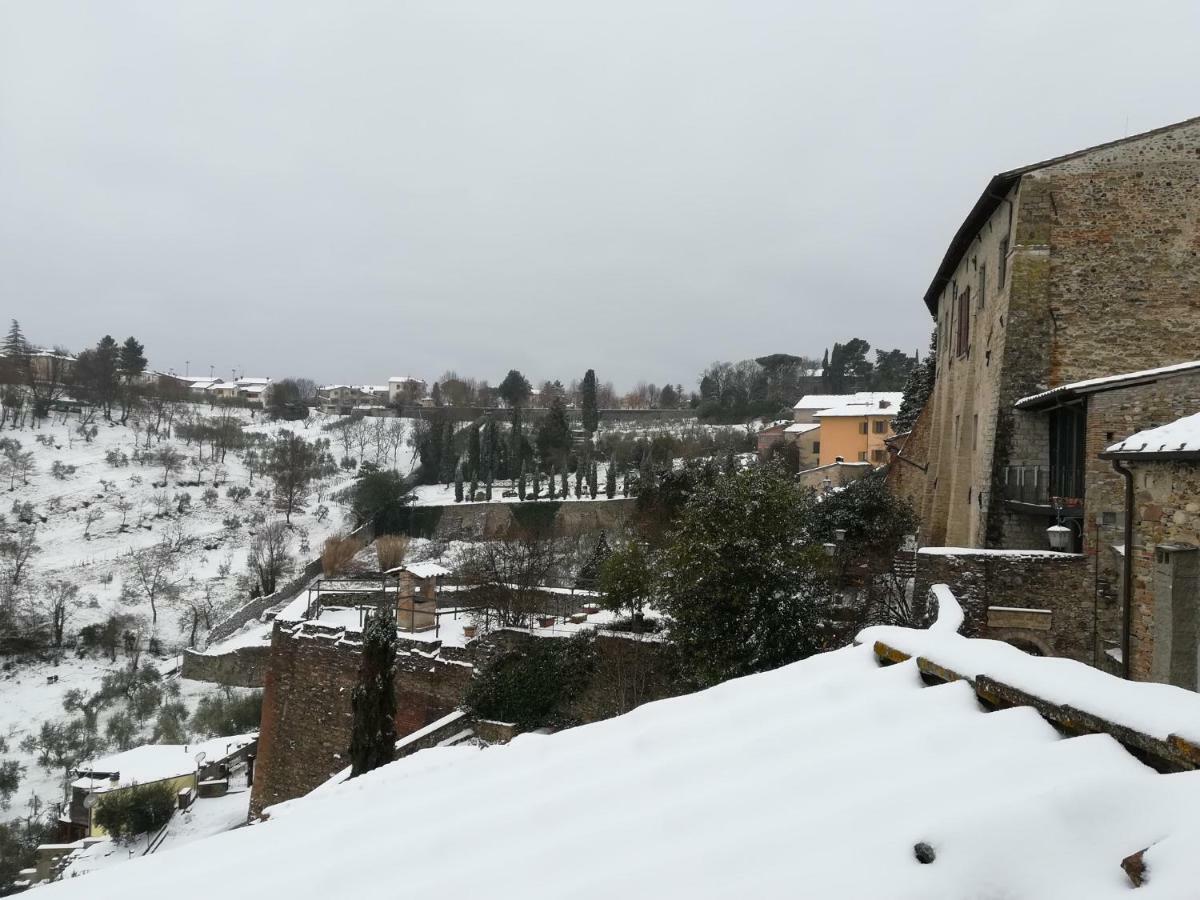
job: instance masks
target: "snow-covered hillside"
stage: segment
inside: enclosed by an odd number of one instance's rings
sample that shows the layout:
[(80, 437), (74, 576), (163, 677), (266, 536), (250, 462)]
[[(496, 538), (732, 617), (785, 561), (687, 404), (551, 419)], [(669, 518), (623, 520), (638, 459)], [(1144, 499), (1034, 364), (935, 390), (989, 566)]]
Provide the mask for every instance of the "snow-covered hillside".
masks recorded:
[[(251, 459), (233, 450), (214, 461), (211, 449), (173, 437), (160, 441), (133, 423), (126, 427), (96, 419), (94, 438), (81, 437), (77, 415), (57, 413), (37, 429), (3, 430), (0, 437), (20, 442), (19, 453), (32, 452), (32, 469), (24, 478), (19, 472), (0, 482), (6, 535), (13, 540), (32, 525), (36, 551), (30, 555), (17, 594), (17, 603), (38, 622), (51, 583), (64, 582), (79, 588), (69, 607), (65, 630), (68, 645), (60, 661), (4, 657), (0, 683), (0, 760), (16, 760), (25, 768), (20, 785), (0, 819), (24, 811), (31, 795), (51, 804), (62, 797), (62, 771), (37, 765), (36, 755), (20, 745), (46, 723), (67, 721), (62, 702), (70, 690), (95, 693), (105, 675), (127, 668), (129, 659), (122, 649), (114, 662), (96, 649), (77, 657), (79, 630), (102, 624), (114, 614), (128, 615), (141, 640), (142, 660), (167, 675), (176, 667), (177, 653), (191, 642), (193, 620), (199, 618), (198, 640), (202, 642), (204, 628), (248, 600), (247, 555), (254, 531), (280, 517), (270, 493), (271, 479), (252, 470)], [(294, 516), (287, 547), (297, 566), (319, 555), (323, 539), (344, 529), (344, 510), (330, 496), (351, 479), (341, 471), (313, 486), (304, 511)], [(157, 602), (153, 611), (134, 569), (135, 555), (152, 551), (166, 539), (176, 548), (164, 578), (178, 593), (177, 599)], [(307, 423), (273, 423), (246, 410), (238, 411), (244, 431), (272, 437), (285, 428), (310, 441), (331, 435), (321, 430), (325, 417)], [(193, 713), (199, 698), (214, 693), (212, 685), (168, 679), (162, 684), (165, 701), (182, 702)], [(165, 446), (173, 446), (183, 459), (179, 470), (166, 476), (155, 455)], [(103, 741), (107, 720), (121, 709), (109, 703), (100, 715), (98, 733)], [(136, 740), (152, 736), (153, 715), (137, 723)], [(202, 417), (213, 413), (206, 405), (191, 410)]]

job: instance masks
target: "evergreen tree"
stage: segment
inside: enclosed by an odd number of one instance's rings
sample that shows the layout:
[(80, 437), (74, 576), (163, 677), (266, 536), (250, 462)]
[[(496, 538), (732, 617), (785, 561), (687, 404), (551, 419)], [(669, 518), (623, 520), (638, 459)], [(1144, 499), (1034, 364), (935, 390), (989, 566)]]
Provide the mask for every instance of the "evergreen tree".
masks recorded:
[(559, 467), (560, 477), (560, 493), (563, 500), (569, 499), (569, 482), (567, 466), (564, 464)]
[(627, 469), (622, 472), (622, 496), (626, 498), (629, 496), (629, 473)]
[(540, 467), (536, 465), (533, 468), (532, 495), (532, 499), (535, 501), (540, 498), (541, 488), (541, 476)]
[(589, 493), (592, 499), (597, 498), (598, 488), (598, 463), (593, 459), (588, 472), (588, 483)]
[(393, 681), (397, 648), (396, 625), (387, 615), (376, 614), (369, 619), (364, 629), (362, 653), (357, 684), (352, 692), (352, 731), (349, 752), (351, 763), (351, 778), (392, 762), (396, 738), (395, 721), (396, 708)]
[(3, 370), (0, 374), (4, 383), (9, 384), (20, 384), (25, 382), (29, 376), (30, 349), (17, 320), (13, 319), (3, 345)]
[(910, 430), (927, 402), (932, 392), (936, 378), (936, 331), (931, 335), (929, 351), (925, 360), (916, 364), (910, 372), (904, 388), (904, 395), (893, 424), (895, 431), (901, 433)]
[(481, 460), (483, 467), (483, 478), (485, 485), (486, 497), (488, 501), (492, 500), (492, 491), (498, 446), (496, 434), (496, 426), (494, 421), (489, 415), (486, 425), (484, 439), (481, 444)]
[(599, 414), (597, 400), (597, 383), (594, 369), (587, 369), (580, 388), (581, 393), (582, 425), (584, 430), (590, 438), (594, 435), (598, 428)]
[(580, 498), (582, 494), (582, 487), (586, 462), (583, 460), (577, 460), (576, 465), (574, 491), (576, 499)]
[(520, 464), (518, 486), (518, 497), (520, 501), (524, 501), (526, 498), (526, 468), (523, 460)]
[(436, 382), (434, 382), (430, 393), (431, 400), (434, 406), (439, 408), (443, 406), (443, 404), (440, 385)]
[(481, 425), (477, 422), (471, 426), (468, 438), (468, 456), (467, 469), (472, 480), (478, 480), (481, 470), (482, 443), (481, 438)]
[(606, 468), (606, 477), (605, 490), (606, 496), (610, 499), (615, 498), (617, 489), (617, 467), (615, 461), (610, 458)]
[(548, 500), (556, 500), (556, 475), (555, 468), (552, 463), (548, 468)]
[(454, 479), (455, 503), (462, 503), (464, 498), (463, 473), (463, 460), (460, 458), (455, 466)]
[(447, 417), (443, 427), (443, 444), (441, 482), (449, 485), (454, 477), (454, 473), (457, 462), (457, 456), (454, 449), (454, 428), (453, 421)]
[(514, 475), (519, 471), (524, 471), (524, 455), (523, 450), (524, 440), (522, 432), (521, 408), (517, 406), (512, 409), (512, 418), (510, 434), (510, 446), (509, 457), (510, 475)]
[(139, 376), (145, 371), (148, 361), (144, 354), (144, 345), (131, 336), (125, 340), (120, 349), (118, 357), (118, 368), (121, 377), (127, 382)]

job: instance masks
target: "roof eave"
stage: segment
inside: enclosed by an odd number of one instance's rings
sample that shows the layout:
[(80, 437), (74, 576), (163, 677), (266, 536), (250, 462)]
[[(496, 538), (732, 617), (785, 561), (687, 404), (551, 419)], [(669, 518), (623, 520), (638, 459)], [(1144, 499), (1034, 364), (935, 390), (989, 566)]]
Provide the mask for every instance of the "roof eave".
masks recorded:
[(1098, 454), (1098, 458), (1108, 461), (1200, 461), (1200, 450), (1161, 451), (1147, 452), (1131, 451), (1105, 451)]

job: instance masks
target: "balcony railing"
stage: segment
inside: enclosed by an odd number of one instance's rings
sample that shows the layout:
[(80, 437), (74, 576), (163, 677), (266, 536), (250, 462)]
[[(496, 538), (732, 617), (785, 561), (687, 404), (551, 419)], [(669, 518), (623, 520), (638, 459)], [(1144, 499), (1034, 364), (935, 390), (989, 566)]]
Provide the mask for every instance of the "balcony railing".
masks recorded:
[(1005, 469), (1004, 499), (1011, 501), (1040, 506), (1051, 506), (1054, 498), (1078, 500), (1083, 498), (1083, 470), (1071, 467), (1031, 466), (1010, 466)]

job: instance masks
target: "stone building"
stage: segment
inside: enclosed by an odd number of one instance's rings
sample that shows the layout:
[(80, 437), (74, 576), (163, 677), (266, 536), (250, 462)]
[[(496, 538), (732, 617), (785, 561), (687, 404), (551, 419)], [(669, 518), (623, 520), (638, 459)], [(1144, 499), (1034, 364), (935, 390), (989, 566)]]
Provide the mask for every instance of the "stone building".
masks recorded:
[(1126, 642), (1114, 656), (1118, 661), (1129, 660), (1125, 669), (1129, 677), (1169, 683), (1200, 691), (1200, 412), (1135, 434), (1109, 447), (1101, 456), (1112, 464), (1130, 497), (1129, 514), (1124, 524), (1129, 537), (1123, 577), (1133, 598), (1126, 614)]
[[(921, 537), (924, 545), (1045, 548), (1045, 529), (1059, 514), (1045, 498), (1067, 498), (1072, 517), (1087, 519), (1086, 496), (1088, 422), (1074, 409), (1017, 407), (1017, 400), (1116, 372), (1143, 370), (1185, 360), (1194, 354), (1200, 327), (1195, 305), (1200, 290), (1200, 119), (1194, 119), (1002, 173), (991, 179), (952, 240), (924, 298), (937, 327), (937, 379), (922, 426), (929, 429)], [(1034, 504), (1010, 497), (1014, 485), (1023, 485), (1021, 470), (1042, 469)], [(1079, 546), (1087, 548), (1089, 531), (1084, 528)]]

